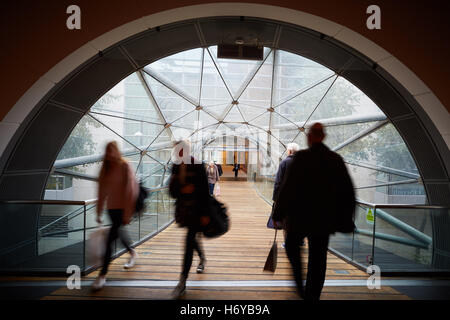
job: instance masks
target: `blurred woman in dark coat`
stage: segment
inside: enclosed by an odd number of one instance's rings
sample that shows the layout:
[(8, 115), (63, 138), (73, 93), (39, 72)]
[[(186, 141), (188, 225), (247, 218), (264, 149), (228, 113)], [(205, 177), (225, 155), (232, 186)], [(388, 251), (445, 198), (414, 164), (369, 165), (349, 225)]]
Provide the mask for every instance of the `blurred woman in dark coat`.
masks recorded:
[(201, 246), (197, 237), (197, 233), (200, 232), (202, 227), (208, 223), (207, 208), (206, 203), (208, 203), (210, 197), (206, 170), (202, 162), (196, 161), (190, 154), (190, 145), (188, 141), (182, 141), (177, 143), (174, 149), (172, 160), (174, 164), (172, 168), (172, 174), (169, 186), (169, 191), (171, 196), (176, 199), (175, 219), (180, 226), (188, 228), (185, 245), (183, 268), (179, 282), (173, 293), (177, 299), (185, 292), (186, 286), (186, 282), (192, 263), (194, 248), (200, 257), (200, 263), (197, 268), (197, 273), (203, 273), (206, 260)]

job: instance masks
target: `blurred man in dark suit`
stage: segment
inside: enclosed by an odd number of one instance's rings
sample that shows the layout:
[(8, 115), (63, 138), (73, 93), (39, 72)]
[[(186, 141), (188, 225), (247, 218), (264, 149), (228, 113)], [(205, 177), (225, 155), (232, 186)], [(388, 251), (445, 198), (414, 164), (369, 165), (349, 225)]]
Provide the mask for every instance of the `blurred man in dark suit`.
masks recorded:
[[(294, 276), (300, 296), (308, 300), (319, 300), (325, 279), (328, 243), (330, 234), (337, 232), (352, 232), (354, 228), (353, 218), (355, 205), (355, 196), (352, 182), (342, 158), (322, 143), (325, 137), (323, 125), (315, 122), (311, 127), (307, 135), (309, 149), (297, 151), (288, 170), (279, 192), (273, 215), (274, 223), (278, 225), (284, 223), (284, 227), (287, 233), (286, 242), (286, 252), (293, 268)], [(302, 282), (301, 249), (299, 245), (306, 236), (308, 240), (308, 270), (305, 289)]]

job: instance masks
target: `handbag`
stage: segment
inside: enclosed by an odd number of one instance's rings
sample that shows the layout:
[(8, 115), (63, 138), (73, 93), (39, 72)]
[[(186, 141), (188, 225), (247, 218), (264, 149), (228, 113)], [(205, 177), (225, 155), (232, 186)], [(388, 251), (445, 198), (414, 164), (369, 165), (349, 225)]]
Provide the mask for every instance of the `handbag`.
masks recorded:
[(136, 200), (135, 212), (139, 214), (143, 212), (146, 206), (145, 201), (145, 200), (148, 196), (148, 192), (146, 188), (143, 185), (141, 181), (139, 184), (139, 191), (138, 196)]
[(276, 244), (277, 229), (275, 229), (275, 234), (272, 246), (269, 252), (269, 254), (266, 260), (265, 266), (264, 267), (264, 271), (266, 271), (275, 272), (277, 264), (277, 242)]
[(101, 227), (93, 232), (90, 236), (88, 242), (87, 248), (88, 256), (92, 265), (97, 266), (101, 266), (102, 264), (106, 249), (106, 245), (107, 238), (111, 227)]
[(219, 202), (215, 197), (209, 196), (209, 211), (208, 213), (209, 221), (206, 226), (203, 227), (203, 233), (205, 237), (212, 238), (218, 237), (222, 235), (228, 231), (229, 227), (229, 218), (227, 214), (227, 209), (223, 203)]
[(269, 218), (267, 222), (267, 228), (276, 229), (281, 230), (279, 229), (283, 229), (283, 227), (282, 226), (278, 224), (276, 228), (275, 227), (273, 223), (273, 219), (272, 218), (274, 210), (274, 203), (272, 206), (272, 210)]
[(216, 196), (220, 196), (220, 188), (219, 183), (216, 183), (214, 190), (214, 195)]

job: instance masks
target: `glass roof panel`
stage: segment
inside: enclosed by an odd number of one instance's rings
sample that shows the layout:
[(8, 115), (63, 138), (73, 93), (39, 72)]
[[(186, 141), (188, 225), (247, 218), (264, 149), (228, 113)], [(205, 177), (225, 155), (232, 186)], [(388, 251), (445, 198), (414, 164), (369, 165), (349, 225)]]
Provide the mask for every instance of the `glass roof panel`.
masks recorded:
[(236, 105), (233, 105), (231, 109), (226, 116), (223, 121), (226, 122), (230, 123), (231, 122), (245, 122), (244, 118), (242, 117), (241, 113), (238, 109)]
[(190, 130), (192, 132), (197, 129), (199, 119), (198, 118), (198, 110), (194, 110), (184, 115), (180, 118), (172, 122), (172, 130), (179, 129), (177, 128), (182, 128)]
[(224, 115), (228, 108), (230, 107), (231, 103), (232, 102), (224, 104), (218, 105), (202, 108), (209, 113), (217, 119), (220, 120)]
[(266, 109), (271, 107), (272, 78), (273, 68), (273, 52), (271, 52), (269, 56), (250, 82), (239, 98), (239, 102), (246, 105), (266, 108)]
[(289, 100), (278, 106), (275, 109), (279, 114), (295, 123), (299, 126), (303, 126), (304, 123), (313, 112), (327, 91), (333, 83), (334, 77), (320, 83), (313, 87), (308, 90), (302, 92), (291, 100)]
[(206, 112), (202, 110), (199, 110), (199, 120), (198, 125), (196, 129), (199, 129), (207, 127), (212, 125), (218, 123), (218, 120), (210, 115)]
[(325, 128), (326, 136), (324, 142), (330, 149), (332, 149), (358, 134), (367, 129), (375, 124), (375, 122), (369, 122), (365, 123), (349, 124), (337, 126), (326, 126)]
[(298, 129), (299, 126), (297, 125), (287, 118), (282, 116), (276, 112), (273, 112), (272, 115), (271, 129), (272, 131), (279, 130), (289, 130)]
[(314, 121), (328, 119), (338, 117), (356, 115), (360, 116), (375, 115), (383, 115), (382, 111), (378, 108), (376, 104), (361, 91), (347, 80), (339, 76), (324, 98), (314, 113), (311, 117), (310, 121)]
[[(262, 62), (262, 61), (245, 60), (233, 59), (227, 59), (217, 58), (217, 46), (213, 46), (208, 48), (209, 49), (219, 69), (232, 93), (235, 99), (238, 95), (244, 88), (246, 84), (252, 77), (255, 74)], [(265, 59), (271, 50), (265, 46), (264, 51), (264, 57)]]
[(61, 150), (57, 156), (57, 160), (70, 159), (86, 156), (101, 155), (103, 154), (107, 143), (111, 141), (116, 141), (121, 151), (125, 150), (129, 151), (133, 150), (137, 150), (136, 147), (126, 141), (122, 138), (124, 133), (123, 119), (112, 117), (101, 116), (97, 118), (103, 118), (100, 123), (89, 115), (85, 115), (80, 121), (74, 129)]
[(278, 50), (275, 55), (275, 64), (273, 102), (274, 105), (281, 103), (296, 93), (320, 81), (321, 80), (334, 74), (334, 72), (324, 66), (302, 56), (284, 51)]
[(338, 151), (345, 159), (358, 160), (378, 166), (381, 166), (396, 169), (415, 174), (419, 174), (418, 170), (412, 157), (406, 145), (392, 124), (389, 123), (367, 136), (350, 144)]
[(198, 104), (199, 100), (200, 89), (201, 71), (203, 55), (203, 48), (198, 48), (175, 54), (152, 63), (146, 67), (144, 69), (153, 75), (157, 76), (161, 81), (176, 89), (181, 94), (187, 96)]
[(146, 90), (136, 74), (135, 72), (119, 83), (98, 100), (90, 109), (90, 113), (101, 113), (119, 117), (145, 121), (152, 123), (164, 124), (164, 122), (159, 115)]
[(269, 130), (269, 126), (271, 114), (270, 112), (266, 112), (257, 118), (253, 120), (251, 124), (252, 124), (258, 127), (263, 130)]
[(250, 106), (242, 103), (239, 103), (239, 108), (245, 119), (248, 122), (252, 120), (262, 114), (268, 110), (266, 108)]
[(152, 77), (146, 74), (145, 77), (153, 96), (166, 121), (170, 123), (179, 118), (183, 115), (195, 109), (195, 106), (175, 92), (171, 90), (156, 80)]
[(227, 89), (224, 82), (208, 52), (209, 51), (205, 51), (203, 69), (202, 81), (201, 96), (200, 105), (203, 107), (208, 107), (222, 105), (230, 105), (233, 100), (232, 96)]

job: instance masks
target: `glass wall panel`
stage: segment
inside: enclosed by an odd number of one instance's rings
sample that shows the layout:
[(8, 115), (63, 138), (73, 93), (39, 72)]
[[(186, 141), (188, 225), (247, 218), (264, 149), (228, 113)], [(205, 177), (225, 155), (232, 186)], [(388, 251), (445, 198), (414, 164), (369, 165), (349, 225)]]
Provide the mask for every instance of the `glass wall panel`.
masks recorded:
[(246, 88), (239, 99), (239, 102), (249, 106), (254, 106), (261, 107), (266, 109), (271, 107), (272, 83), (273, 59), (273, 53), (271, 53), (264, 63), (260, 68)]
[(399, 170), (418, 175), (418, 170), (407, 147), (393, 125), (389, 123), (367, 136), (358, 140), (338, 151), (345, 159), (362, 160), (371, 164)]
[(151, 73), (157, 75), (160, 80), (174, 88), (175, 88), (183, 95), (198, 103), (199, 99), (202, 61), (204, 49), (199, 48), (178, 53), (159, 60), (144, 68)]
[(338, 77), (319, 105), (317, 109), (311, 117), (310, 121), (313, 122), (315, 121), (345, 116), (356, 115), (360, 116), (373, 115), (383, 115), (382, 111), (376, 106), (376, 104), (354, 85), (344, 78)]
[(278, 50), (275, 54), (275, 66), (274, 81), (273, 104), (277, 105), (286, 100), (300, 90), (305, 89), (317, 83), (325, 78), (334, 75), (333, 71), (313, 61), (298, 55), (284, 51)]
[(166, 122), (170, 123), (176, 120), (182, 116), (195, 109), (195, 106), (182, 97), (177, 93), (168, 88), (159, 82), (149, 75), (145, 74), (145, 79), (149, 86), (151, 92), (156, 101), (157, 105), (161, 111), (163, 115)]
[(321, 100), (324, 96), (327, 91), (333, 83), (335, 76), (324, 81), (309, 89), (302, 91), (291, 99), (275, 107), (275, 109), (279, 114), (300, 126), (303, 126), (305, 121), (308, 119), (315, 110)]
[(222, 78), (220, 73), (219, 73), (213, 60), (212, 60), (209, 52), (205, 51), (204, 59), (203, 72), (202, 84), (201, 93), (201, 98), (200, 105), (207, 107), (227, 104), (229, 105), (234, 100), (231, 94), (228, 90)]
[(376, 208), (375, 241), (375, 264), (379, 266), (384, 271), (428, 271), (432, 268), (433, 252), (433, 229), (432, 214), (439, 214), (438, 210), (428, 209)]
[(373, 254), (372, 250), (373, 246), (374, 222), (374, 208), (362, 205), (357, 205), (355, 212), (355, 219), (356, 231), (354, 232), (353, 243), (353, 255), (352, 257), (354, 261), (364, 266), (368, 266), (372, 264), (372, 260)]
[[(238, 59), (229, 59), (217, 58), (217, 46), (212, 46), (214, 47), (209, 47), (209, 49), (216, 63), (216, 64), (224, 78), (232, 93), (235, 98), (239, 95), (238, 94), (244, 90), (245, 86), (255, 74), (263, 61), (242, 60)], [(271, 50), (267, 46), (264, 50), (264, 58), (269, 59), (271, 58), (267, 57)]]

